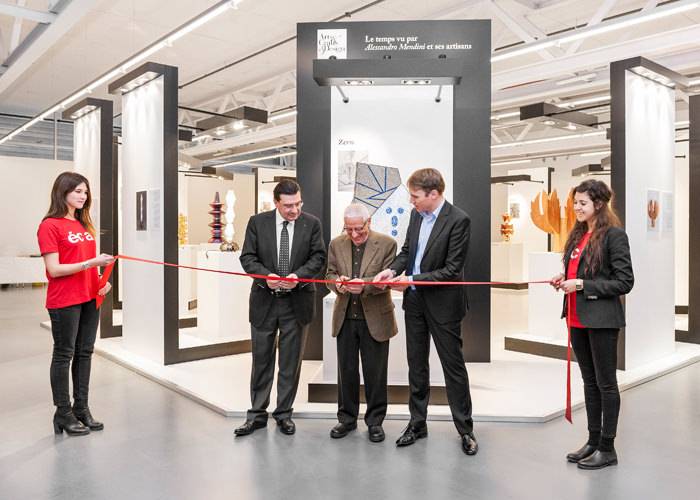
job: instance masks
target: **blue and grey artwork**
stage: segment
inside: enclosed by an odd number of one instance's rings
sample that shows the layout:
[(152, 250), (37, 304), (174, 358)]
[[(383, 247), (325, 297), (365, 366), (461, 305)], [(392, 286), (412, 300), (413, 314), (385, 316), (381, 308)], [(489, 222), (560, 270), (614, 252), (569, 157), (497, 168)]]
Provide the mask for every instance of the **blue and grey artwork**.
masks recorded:
[(358, 162), (356, 166), (354, 193), (354, 202), (362, 203), (366, 205), (371, 215), (392, 195), (401, 184), (401, 177), (398, 169), (389, 167)]
[(412, 207), (410, 203), (410, 199), (408, 190), (403, 184), (396, 188), (392, 194), (376, 211), (372, 217), (371, 229), (389, 235), (396, 239), (399, 245), (403, 245), (410, 217)]
[(372, 230), (394, 237), (401, 246), (405, 237), (412, 208), (407, 188), (402, 184), (399, 170), (395, 168), (363, 163), (357, 163), (355, 182), (354, 201), (365, 204), (369, 210), (372, 220)]

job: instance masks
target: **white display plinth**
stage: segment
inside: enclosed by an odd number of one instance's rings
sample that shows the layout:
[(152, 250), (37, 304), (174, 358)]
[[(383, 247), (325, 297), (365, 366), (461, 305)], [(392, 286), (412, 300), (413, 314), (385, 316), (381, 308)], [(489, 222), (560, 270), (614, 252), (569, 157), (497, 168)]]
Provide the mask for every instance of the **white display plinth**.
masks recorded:
[[(554, 343), (566, 343), (568, 334), (565, 320), (561, 318), (563, 296), (562, 292), (558, 292), (548, 285), (544, 284), (537, 284), (529, 287), (528, 300), (528, 334), (544, 341), (548, 340)], [(529, 254), (528, 265), (530, 278), (536, 281), (548, 279), (561, 272), (563, 268), (561, 253), (549, 252), (535, 252)]]
[[(197, 279), (197, 272), (189, 269), (178, 269), (178, 288), (179, 318), (190, 316), (189, 302), (197, 298), (197, 291), (196, 287)], [(193, 266), (197, 266), (197, 251), (200, 245), (184, 245), (179, 247), (178, 254), (178, 261), (180, 265)]]
[(39, 257), (0, 257), (0, 283), (5, 284), (34, 283), (45, 283), (48, 281), (46, 277), (43, 258)]
[[(402, 294), (392, 292), (392, 298), (395, 308), (395, 312), (398, 328), (398, 334), (390, 340), (387, 380), (389, 384), (402, 385), (408, 384), (408, 370), (405, 338), (406, 334), (402, 304), (403, 298)], [(336, 295), (332, 292), (323, 299), (323, 333), (324, 337), (323, 346), (323, 382), (330, 383), (337, 383), (337, 354), (336, 339), (332, 337), (331, 329), (333, 309)], [(430, 384), (444, 385), (444, 376), (439, 358), (432, 339), (431, 341), (429, 361), (430, 365)]]
[[(199, 271), (197, 278), (197, 337), (208, 339), (215, 342), (245, 340), (250, 338), (248, 318), (251, 280), (249, 278)], [(245, 273), (240, 263), (240, 252), (223, 252), (216, 250), (198, 250), (197, 255), (197, 267), (204, 268)]]
[(491, 244), (491, 276), (493, 281), (525, 281), (525, 277), (523, 271), (523, 243), (516, 243), (496, 242)]

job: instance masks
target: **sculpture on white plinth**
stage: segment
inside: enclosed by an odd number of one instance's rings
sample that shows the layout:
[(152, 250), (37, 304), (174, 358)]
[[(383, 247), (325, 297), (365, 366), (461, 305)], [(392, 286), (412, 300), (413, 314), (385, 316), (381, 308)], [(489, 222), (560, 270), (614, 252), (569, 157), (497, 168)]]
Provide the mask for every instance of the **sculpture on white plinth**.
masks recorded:
[(226, 202), (226, 208), (225, 215), (226, 223), (223, 238), (224, 240), (220, 246), (220, 251), (239, 251), (239, 246), (233, 239), (235, 233), (233, 224), (235, 217), (234, 205), (236, 200), (235, 194), (232, 190), (228, 190), (225, 198)]

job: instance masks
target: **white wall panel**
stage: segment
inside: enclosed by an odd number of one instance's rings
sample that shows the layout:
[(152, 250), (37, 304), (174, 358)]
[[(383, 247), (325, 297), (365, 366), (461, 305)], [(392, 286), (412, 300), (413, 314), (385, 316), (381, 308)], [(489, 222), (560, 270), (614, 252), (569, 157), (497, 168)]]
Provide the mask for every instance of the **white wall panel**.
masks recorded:
[[(413, 171), (421, 168), (432, 167), (441, 171), (446, 183), (445, 196), (450, 203), (453, 199), (453, 90), (451, 86), (443, 86), (440, 103), (436, 103), (437, 86), (414, 87), (381, 86), (361, 88), (345, 88), (350, 101), (344, 104), (339, 94), (334, 88), (332, 92), (331, 145), (331, 237), (339, 235), (343, 226), (342, 213), (353, 197), (352, 191), (338, 191), (338, 151), (342, 149), (364, 150), (368, 152), (368, 163), (398, 168), (404, 184)], [(340, 145), (341, 140), (353, 144)]]
[(100, 150), (101, 137), (100, 130), (102, 109), (97, 109), (81, 117), (74, 121), (74, 170), (87, 178), (90, 184), (92, 203), (90, 214), (97, 233), (96, 241), (98, 250), (100, 246), (99, 238), (100, 222)]
[(626, 300), (626, 369), (633, 368), (670, 354), (674, 351), (675, 328), (674, 323), (674, 230), (664, 230), (662, 221), (660, 230), (655, 232), (647, 230), (647, 190), (657, 190), (673, 193), (675, 188), (675, 134), (674, 130), (675, 112), (675, 91), (671, 89), (628, 71), (626, 77), (625, 129), (626, 133), (626, 230), (630, 239), (631, 252), (635, 275), (635, 287)]
[[(122, 137), (121, 160), (122, 186), (122, 252), (127, 255), (160, 261), (164, 260), (163, 216), (164, 138), (164, 93), (163, 78), (160, 77), (124, 95), (122, 103)], [(159, 266), (123, 261), (122, 266), (123, 332), (124, 346), (130, 351), (159, 363), (163, 363), (164, 304), (163, 300), (164, 278), (163, 268)], [(140, 191), (147, 191), (148, 205), (147, 231), (136, 231), (136, 193)], [(153, 203), (156, 197), (160, 198), (159, 220), (154, 220)]]

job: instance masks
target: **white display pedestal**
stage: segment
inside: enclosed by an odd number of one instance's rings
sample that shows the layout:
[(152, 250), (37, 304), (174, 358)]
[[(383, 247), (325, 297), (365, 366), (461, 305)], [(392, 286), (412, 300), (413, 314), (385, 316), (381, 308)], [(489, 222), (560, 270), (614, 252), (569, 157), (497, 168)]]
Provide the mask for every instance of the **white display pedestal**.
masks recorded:
[[(387, 381), (389, 385), (408, 385), (408, 372), (406, 348), (404, 314), (402, 308), (402, 294), (392, 292), (392, 298), (395, 308), (395, 312), (398, 328), (398, 334), (390, 340)], [(322, 380), (317, 380), (318, 383), (337, 383), (337, 352), (336, 341), (332, 336), (331, 329), (333, 308), (336, 295), (330, 292), (323, 300), (323, 363)], [(429, 361), (430, 365), (430, 383), (436, 385), (444, 385), (444, 376), (439, 358), (432, 339), (431, 341)]]
[[(197, 280), (197, 272), (189, 269), (178, 269), (178, 281), (179, 317), (184, 318), (190, 316), (191, 312), (189, 308), (189, 303), (193, 300), (197, 298), (197, 290), (196, 286)], [(197, 266), (197, 252), (200, 247), (199, 245), (184, 245), (179, 247), (178, 254), (178, 261), (180, 265), (193, 266)]]
[(39, 257), (11, 257), (0, 257), (0, 283), (5, 284), (36, 283), (47, 283), (43, 258)]
[[(536, 337), (542, 341), (548, 341), (559, 344), (566, 344), (568, 334), (565, 320), (560, 317), (562, 309), (563, 293), (555, 290), (550, 285), (538, 284), (529, 287), (528, 314), (528, 332), (530, 336)], [(529, 276), (534, 280), (548, 279), (563, 271), (562, 253), (551, 252), (537, 252), (529, 254)]]
[(491, 279), (494, 281), (507, 281), (511, 282), (518, 281), (525, 281), (526, 278), (523, 272), (523, 243), (492, 242), (491, 247)]
[[(215, 342), (245, 340), (250, 338), (248, 318), (251, 280), (247, 278), (215, 273), (203, 272), (199, 271), (197, 278), (197, 321), (196, 336)], [(223, 252), (216, 250), (198, 250), (197, 255), (197, 267), (244, 273), (239, 260), (241, 252)]]

